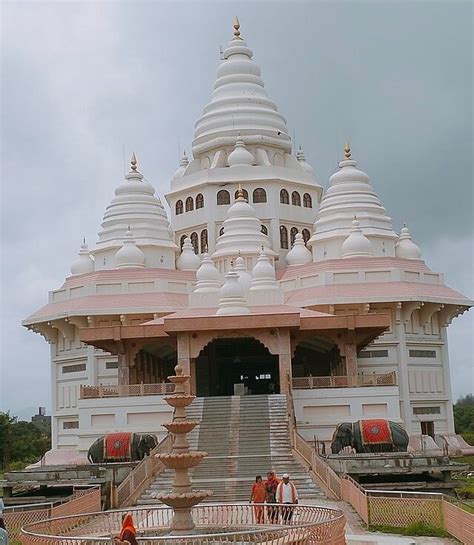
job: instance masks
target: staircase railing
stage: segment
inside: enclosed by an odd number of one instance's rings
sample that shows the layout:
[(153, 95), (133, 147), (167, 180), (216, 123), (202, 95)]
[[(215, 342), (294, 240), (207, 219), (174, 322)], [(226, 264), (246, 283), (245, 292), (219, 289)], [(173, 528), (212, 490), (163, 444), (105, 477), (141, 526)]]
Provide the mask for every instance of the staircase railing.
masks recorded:
[(327, 463), (323, 458), (321, 458), (311, 444), (304, 439), (295, 429), (293, 432), (293, 449), (306, 467), (313, 478), (323, 489), (327, 495), (334, 499), (342, 499), (342, 490), (341, 479)]
[(159, 453), (170, 452), (172, 445), (172, 435), (168, 434), (150, 453), (149, 456), (145, 457), (129, 474), (116, 489), (115, 498), (115, 507), (123, 507), (131, 505), (135, 502), (150, 483), (152, 479), (161, 473), (166, 468), (155, 455)]

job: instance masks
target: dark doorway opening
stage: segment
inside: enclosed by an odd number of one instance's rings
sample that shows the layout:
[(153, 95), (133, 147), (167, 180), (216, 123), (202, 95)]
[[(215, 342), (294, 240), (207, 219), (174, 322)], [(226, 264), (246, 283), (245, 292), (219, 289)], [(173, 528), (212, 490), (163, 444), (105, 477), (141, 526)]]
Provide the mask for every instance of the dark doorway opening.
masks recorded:
[(426, 435), (431, 437), (434, 439), (435, 435), (434, 430), (434, 422), (432, 421), (422, 421), (421, 424), (421, 431), (422, 435)]
[(332, 341), (321, 338), (313, 337), (297, 345), (292, 360), (292, 373), (293, 377), (345, 375), (338, 348)]
[(271, 354), (266, 347), (254, 338), (224, 338), (214, 340), (205, 347), (195, 361), (196, 379), (196, 390), (198, 396), (216, 396), (268, 394), (279, 393), (279, 357)]

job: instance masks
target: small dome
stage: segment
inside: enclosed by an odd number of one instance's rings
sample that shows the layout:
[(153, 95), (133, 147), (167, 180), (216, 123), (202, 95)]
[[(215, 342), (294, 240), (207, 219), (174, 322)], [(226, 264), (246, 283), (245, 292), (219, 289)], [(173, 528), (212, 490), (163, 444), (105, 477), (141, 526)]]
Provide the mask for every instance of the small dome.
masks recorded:
[(180, 255), (177, 260), (176, 265), (179, 270), (197, 270), (201, 264), (201, 260), (199, 256), (194, 252), (193, 246), (189, 237), (185, 238), (181, 254)]
[(276, 280), (276, 276), (275, 269), (264, 249), (262, 249), (255, 265), (252, 271), (252, 285), (250, 289), (251, 292), (257, 290), (278, 290), (279, 286)]
[(414, 243), (411, 239), (411, 235), (405, 224), (402, 229), (395, 249), (396, 253), (396, 257), (400, 258), (411, 259), (420, 259), (422, 254), (420, 247)]
[(244, 142), (240, 138), (236, 141), (234, 149), (230, 154), (228, 158), (228, 163), (229, 167), (244, 166), (252, 166), (255, 161), (253, 155), (247, 149)]
[(88, 246), (86, 243), (85, 239), (84, 239), (79, 251), (78, 256), (71, 266), (71, 273), (74, 275), (84, 274), (94, 272), (94, 262), (90, 254)]
[(189, 161), (186, 154), (186, 153), (185, 149), (182, 156), (181, 156), (179, 169), (177, 169), (173, 177), (173, 179), (182, 177), (184, 174), (186, 169), (189, 164)]
[(303, 237), (299, 232), (295, 236), (294, 244), (292, 248), (286, 256), (286, 260), (289, 266), (296, 265), (303, 265), (312, 262), (312, 254), (305, 245)]
[(239, 282), (243, 289), (245, 294), (247, 294), (251, 286), (252, 280), (252, 276), (248, 271), (245, 262), (244, 258), (240, 256), (236, 259), (234, 270), (238, 274), (239, 278)]
[(342, 246), (342, 258), (357, 257), (368, 257), (373, 256), (373, 248), (369, 239), (365, 237), (358, 221), (355, 218), (352, 222), (350, 233), (343, 243)]
[(116, 268), (141, 267), (145, 267), (145, 255), (136, 244), (136, 242), (130, 229), (128, 229), (125, 235), (122, 247), (116, 252), (115, 258)]
[(201, 264), (196, 273), (196, 277), (197, 281), (195, 290), (194, 291), (198, 293), (205, 292), (217, 292), (221, 286), (221, 276), (209, 254), (205, 253), (202, 258)]
[(219, 293), (219, 308), (216, 314), (221, 315), (249, 314), (251, 312), (246, 305), (243, 289), (239, 282), (239, 275), (234, 271), (229, 271), (225, 277), (225, 282)]
[(314, 170), (312, 166), (308, 163), (306, 161), (305, 155), (300, 145), (298, 152), (297, 153), (297, 158), (298, 162), (303, 170), (304, 170), (311, 174), (314, 174)]

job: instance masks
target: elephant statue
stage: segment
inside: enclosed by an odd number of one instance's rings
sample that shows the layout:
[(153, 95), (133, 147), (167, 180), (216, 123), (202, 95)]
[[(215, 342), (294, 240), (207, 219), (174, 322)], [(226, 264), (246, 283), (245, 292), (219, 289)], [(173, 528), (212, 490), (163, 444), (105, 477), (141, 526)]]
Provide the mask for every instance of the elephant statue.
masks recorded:
[(333, 454), (338, 454), (347, 447), (352, 447), (358, 453), (393, 452), (406, 452), (408, 447), (409, 437), (407, 433), (402, 426), (394, 422), (384, 419), (370, 419), (366, 420), (360, 420), (352, 423), (348, 422), (338, 424), (332, 437), (331, 450)]
[(114, 433), (108, 434), (95, 440), (89, 448), (88, 453), (88, 459), (90, 463), (126, 462), (142, 460), (146, 456), (155, 448), (158, 443), (156, 436), (149, 434), (139, 434), (128, 432), (124, 433)]

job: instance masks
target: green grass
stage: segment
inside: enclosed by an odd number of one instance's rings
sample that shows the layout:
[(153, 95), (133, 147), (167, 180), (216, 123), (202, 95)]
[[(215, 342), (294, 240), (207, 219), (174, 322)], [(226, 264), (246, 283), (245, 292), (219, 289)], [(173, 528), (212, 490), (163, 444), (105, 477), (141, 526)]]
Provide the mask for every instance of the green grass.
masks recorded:
[(443, 529), (424, 522), (411, 523), (408, 527), (398, 527), (386, 525), (373, 525), (369, 526), (369, 531), (377, 531), (379, 532), (397, 534), (407, 536), (421, 536), (444, 537), (450, 537), (450, 535)]

